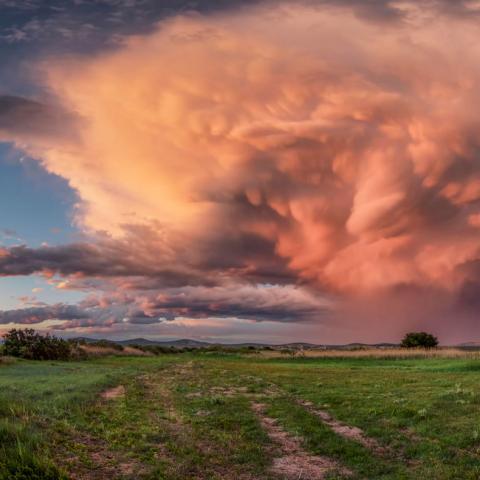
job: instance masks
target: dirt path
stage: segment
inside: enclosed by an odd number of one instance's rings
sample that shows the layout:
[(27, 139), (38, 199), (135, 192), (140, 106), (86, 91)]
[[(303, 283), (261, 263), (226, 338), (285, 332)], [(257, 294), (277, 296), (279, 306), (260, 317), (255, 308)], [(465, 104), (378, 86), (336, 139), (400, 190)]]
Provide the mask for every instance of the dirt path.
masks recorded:
[[(159, 443), (158, 448), (158, 458), (162, 458), (165, 463), (170, 465), (167, 469), (168, 474), (180, 478), (200, 480), (220, 479), (225, 480), (261, 480), (246, 472), (231, 471), (218, 464), (215, 458), (218, 454), (218, 447), (207, 439), (199, 437), (192, 426), (188, 418), (184, 416), (175, 400), (174, 392), (178, 385), (186, 384), (193, 379), (198, 377), (199, 373), (195, 371), (193, 361), (173, 366), (160, 377), (152, 375), (144, 376), (143, 381), (147, 387), (146, 398), (153, 403), (157, 402), (162, 405), (162, 415), (158, 416), (152, 409), (152, 422), (168, 434), (170, 441), (170, 446)], [(183, 458), (177, 454), (183, 451), (187, 456), (192, 449), (196, 451), (196, 455), (206, 458), (211, 458), (212, 463), (203, 466), (192, 464), (190, 457)], [(195, 394), (186, 395), (187, 399), (205, 395), (199, 392)], [(228, 396), (227, 391), (223, 391), (218, 394)], [(170, 450), (174, 444), (174, 451)], [(201, 411), (196, 413), (201, 416)]]
[(322, 420), (322, 422), (329, 427), (336, 433), (344, 438), (355, 441), (378, 454), (385, 454), (387, 450), (386, 448), (381, 446), (376, 440), (368, 436), (359, 428), (345, 424), (335, 419), (326, 411), (316, 408), (312, 402), (301, 400), (298, 403), (304, 407), (310, 412)]
[(288, 480), (321, 480), (325, 478), (327, 474), (338, 471), (345, 475), (349, 475), (352, 473), (333, 460), (326, 457), (309, 454), (302, 447), (299, 439), (289, 434), (279, 426), (275, 420), (265, 415), (265, 405), (260, 403), (252, 403), (252, 408), (260, 420), (262, 426), (270, 438), (280, 449), (282, 455), (274, 458), (271, 472)]
[(119, 386), (111, 388), (101, 393), (100, 395), (103, 399), (112, 400), (117, 398), (124, 397), (126, 392), (125, 388), (123, 385), (119, 385)]
[[(211, 385), (200, 367), (191, 362), (172, 365), (158, 372), (141, 375), (136, 379), (142, 385), (141, 398), (144, 408), (142, 425), (126, 423), (125, 428), (146, 427), (156, 443), (146, 443), (145, 447), (152, 448), (152, 460), (160, 462), (167, 478), (190, 478), (200, 480), (220, 479), (225, 480), (257, 480), (254, 474), (219, 461), (216, 443), (201, 435), (193, 427), (189, 414), (182, 410), (182, 402), (178, 403), (178, 386), (194, 385), (195, 390), (185, 394), (185, 398), (193, 400), (206, 396), (222, 402), (226, 399), (239, 396), (248, 399), (257, 418), (275, 447), (267, 447), (266, 453), (273, 457), (273, 462), (265, 476), (293, 480), (323, 480), (332, 473), (350, 477), (352, 472), (332, 458), (313, 454), (303, 448), (301, 438), (293, 436), (282, 428), (276, 420), (265, 415), (266, 407), (264, 403), (284, 394), (281, 388), (273, 384), (264, 384), (253, 377), (249, 377), (250, 388), (247, 383), (232, 385), (227, 380), (225, 384)], [(111, 451), (106, 441), (86, 433), (75, 431), (69, 435), (66, 448), (58, 454), (59, 463), (70, 473), (71, 480), (138, 479), (150, 473), (152, 468), (134, 456), (134, 451)], [(311, 402), (290, 398), (316, 416), (337, 434), (360, 443), (375, 452), (384, 452), (381, 446), (374, 440), (368, 437), (359, 428), (346, 425), (334, 419), (328, 412), (318, 409)], [(107, 407), (107, 402), (113, 409), (116, 404), (109, 402), (125, 397), (126, 390), (124, 385), (118, 385), (102, 392), (99, 397), (100, 406)], [(203, 415), (205, 410), (199, 410), (196, 415)]]
[(107, 444), (102, 440), (82, 432), (72, 432), (71, 437), (69, 441), (76, 446), (75, 451), (79, 451), (78, 446), (81, 446), (81, 451), (74, 453), (72, 448), (58, 451), (58, 462), (68, 473), (70, 479), (75, 480), (133, 479), (140, 478), (145, 472), (145, 466), (136, 459), (126, 459), (124, 454), (117, 452), (113, 452), (109, 449)]

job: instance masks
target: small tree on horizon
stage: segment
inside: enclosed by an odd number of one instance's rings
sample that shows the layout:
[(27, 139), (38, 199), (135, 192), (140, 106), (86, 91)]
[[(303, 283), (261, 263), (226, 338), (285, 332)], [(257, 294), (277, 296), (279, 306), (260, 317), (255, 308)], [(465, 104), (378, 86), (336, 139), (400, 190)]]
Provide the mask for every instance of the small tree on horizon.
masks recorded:
[(404, 337), (401, 343), (401, 347), (406, 348), (424, 348), (428, 349), (430, 348), (434, 348), (438, 346), (438, 339), (433, 335), (426, 332), (408, 332)]

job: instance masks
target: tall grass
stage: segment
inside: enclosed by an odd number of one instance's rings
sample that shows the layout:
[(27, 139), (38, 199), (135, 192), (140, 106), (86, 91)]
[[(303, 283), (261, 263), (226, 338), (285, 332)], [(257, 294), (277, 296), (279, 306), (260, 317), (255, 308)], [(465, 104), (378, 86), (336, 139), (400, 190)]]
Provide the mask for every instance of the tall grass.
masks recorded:
[(87, 345), (82, 345), (78, 348), (86, 358), (94, 358), (108, 356), (152, 356), (152, 354), (130, 346), (126, 346), (121, 350), (116, 349), (112, 347), (99, 346), (86, 344)]
[[(390, 359), (403, 359), (416, 358), (420, 359), (437, 358), (453, 358), (480, 359), (480, 351), (464, 350), (457, 348), (444, 347), (431, 349), (415, 348), (408, 349), (402, 348), (364, 348), (354, 349), (334, 349), (324, 350), (314, 349), (301, 351), (296, 354), (297, 358), (367, 358)], [(288, 357), (290, 355), (277, 351), (264, 351), (260, 354), (268, 358)]]
[(33, 430), (31, 426), (21, 422), (6, 418), (1, 418), (0, 423), (0, 480), (66, 480), (67, 477), (58, 470), (46, 457), (44, 452), (40, 450), (40, 445), (44, 444), (40, 439), (38, 434)]

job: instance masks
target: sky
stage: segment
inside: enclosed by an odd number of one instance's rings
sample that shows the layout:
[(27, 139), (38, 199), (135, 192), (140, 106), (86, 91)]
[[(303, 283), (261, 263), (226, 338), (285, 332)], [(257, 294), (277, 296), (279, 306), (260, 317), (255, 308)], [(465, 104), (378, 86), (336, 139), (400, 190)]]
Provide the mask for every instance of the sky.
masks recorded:
[(389, 0), (163, 0), (0, 0), (0, 327), (0, 331), (27, 326), (66, 337), (85, 336), (118, 339), (145, 337), (155, 339), (188, 338), (232, 343), (250, 341), (277, 343), (304, 341), (319, 343), (396, 342), (409, 330), (425, 330), (436, 334), (443, 345), (480, 340), (480, 110), (480, 0)]

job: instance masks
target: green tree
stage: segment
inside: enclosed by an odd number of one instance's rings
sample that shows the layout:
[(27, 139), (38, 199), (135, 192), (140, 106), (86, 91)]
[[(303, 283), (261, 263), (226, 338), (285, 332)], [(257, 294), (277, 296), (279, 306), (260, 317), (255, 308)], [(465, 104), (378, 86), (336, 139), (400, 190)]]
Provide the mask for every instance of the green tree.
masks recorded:
[(433, 335), (426, 332), (408, 332), (404, 337), (401, 343), (401, 347), (408, 348), (433, 348), (438, 346), (438, 339)]
[(12, 329), (3, 336), (4, 340), (3, 351), (5, 355), (20, 357), (33, 360), (58, 360), (67, 359), (71, 356), (72, 346), (68, 341), (49, 335), (41, 335), (37, 333), (32, 329)]

